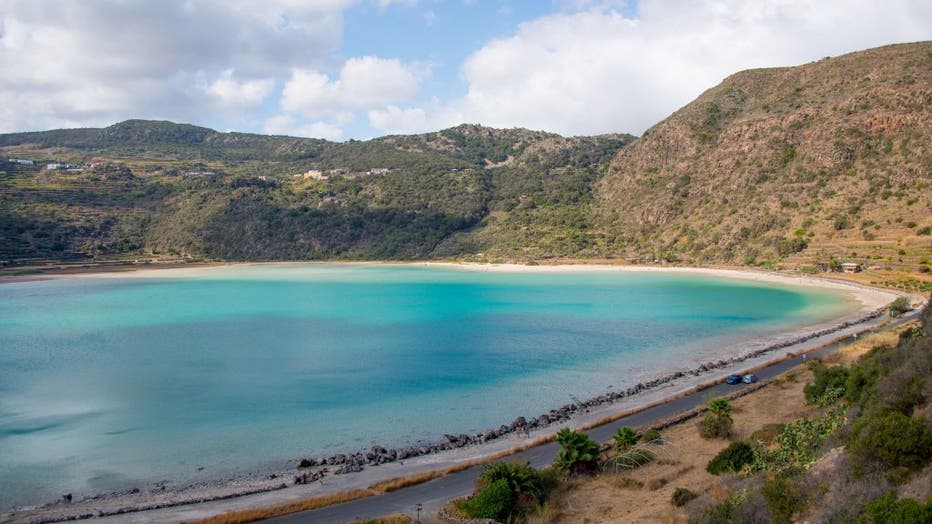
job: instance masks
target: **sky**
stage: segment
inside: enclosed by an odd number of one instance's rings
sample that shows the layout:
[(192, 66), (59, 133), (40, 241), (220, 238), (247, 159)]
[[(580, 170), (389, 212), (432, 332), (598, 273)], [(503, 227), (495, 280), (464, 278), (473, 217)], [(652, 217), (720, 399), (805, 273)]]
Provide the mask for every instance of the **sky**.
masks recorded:
[(0, 132), (105, 126), (134, 117), (196, 124), (220, 130), (313, 137), (339, 141), (434, 131), (467, 122), (502, 128), (522, 127), (574, 136), (626, 131), (638, 135), (731, 74), (744, 69), (795, 65), (881, 45), (932, 39), (932, 0), (917, 0), (277, 0), (0, 0)]

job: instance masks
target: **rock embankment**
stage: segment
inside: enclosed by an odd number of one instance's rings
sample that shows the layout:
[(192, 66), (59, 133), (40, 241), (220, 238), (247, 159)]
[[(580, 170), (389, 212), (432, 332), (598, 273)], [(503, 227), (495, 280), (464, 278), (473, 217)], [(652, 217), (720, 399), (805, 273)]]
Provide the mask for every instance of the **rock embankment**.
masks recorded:
[(319, 480), (331, 472), (336, 475), (359, 472), (368, 467), (480, 444), (512, 435), (527, 434), (531, 431), (567, 421), (578, 414), (587, 412), (591, 409), (610, 404), (689, 376), (695, 377), (821, 337), (883, 316), (888, 308), (880, 308), (856, 319), (847, 321), (834, 326), (781, 342), (738, 356), (702, 364), (692, 370), (678, 371), (649, 381), (638, 383), (624, 390), (607, 392), (592, 398), (564, 405), (534, 417), (520, 416), (510, 423), (475, 434), (446, 434), (439, 442), (425, 443), (394, 449), (389, 449), (377, 444), (368, 450), (347, 454), (341, 453), (319, 458), (302, 458), (297, 465), (298, 469), (311, 468), (320, 468), (309, 474), (305, 473), (294, 478), (294, 484), (304, 484)]

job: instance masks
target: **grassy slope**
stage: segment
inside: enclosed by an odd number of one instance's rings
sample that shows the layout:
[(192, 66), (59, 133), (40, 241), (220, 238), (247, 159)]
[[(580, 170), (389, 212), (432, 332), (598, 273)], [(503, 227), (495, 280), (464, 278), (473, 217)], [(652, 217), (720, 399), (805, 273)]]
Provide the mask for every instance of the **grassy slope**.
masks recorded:
[[(667, 255), (698, 263), (706, 262), (775, 265), (787, 258), (792, 265), (808, 265), (819, 251), (888, 266), (916, 266), (922, 257), (930, 257), (930, 237), (916, 235), (924, 227), (932, 225), (932, 55), (932, 42), (884, 47), (823, 60), (798, 67), (752, 70), (735, 74), (645, 133), (636, 143), (618, 153), (607, 176), (599, 183), (597, 218), (605, 250), (648, 259)], [(808, 243), (808, 249), (793, 257), (793, 250), (803, 245), (796, 237)]]

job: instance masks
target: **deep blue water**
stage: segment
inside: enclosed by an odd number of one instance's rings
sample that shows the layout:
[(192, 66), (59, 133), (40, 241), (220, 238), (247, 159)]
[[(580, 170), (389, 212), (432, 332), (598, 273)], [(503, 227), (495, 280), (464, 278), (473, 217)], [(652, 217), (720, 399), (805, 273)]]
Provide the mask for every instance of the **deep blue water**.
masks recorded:
[(412, 266), (298, 264), (245, 266), (99, 278), (75, 278), (0, 285), (0, 508), (49, 501), (68, 491), (79, 495), (127, 488), (166, 479), (181, 481), (275, 468), (301, 456), (435, 440), (444, 433), (476, 432), (615, 388), (675, 369), (686, 369), (727, 352), (743, 353), (736, 341), (769, 335), (844, 312), (848, 305), (839, 293), (678, 274), (619, 272), (486, 272)]

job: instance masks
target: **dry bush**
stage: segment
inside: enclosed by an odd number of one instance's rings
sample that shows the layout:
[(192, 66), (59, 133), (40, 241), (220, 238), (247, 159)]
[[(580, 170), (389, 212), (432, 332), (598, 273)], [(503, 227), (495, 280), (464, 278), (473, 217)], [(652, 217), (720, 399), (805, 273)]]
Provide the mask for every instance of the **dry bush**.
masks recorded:
[(642, 481), (625, 476), (615, 475), (608, 476), (610, 484), (619, 489), (629, 490), (640, 489), (644, 487), (644, 483)]
[(648, 490), (655, 491), (667, 485), (669, 481), (666, 477), (658, 477), (650, 480), (647, 484)]

